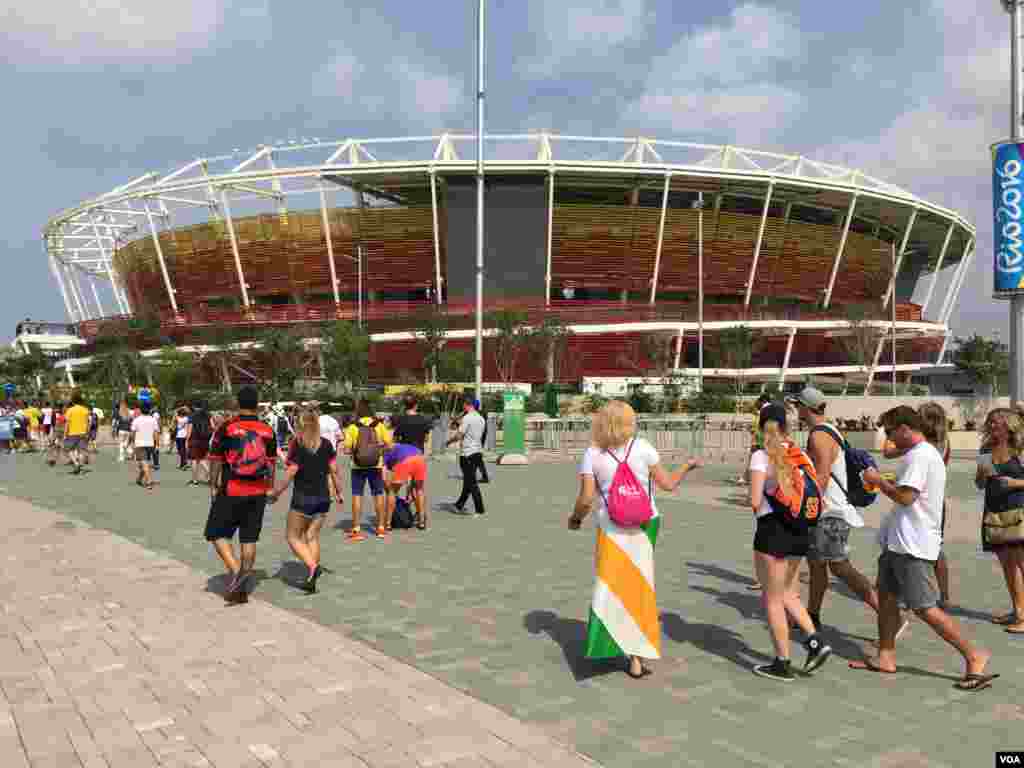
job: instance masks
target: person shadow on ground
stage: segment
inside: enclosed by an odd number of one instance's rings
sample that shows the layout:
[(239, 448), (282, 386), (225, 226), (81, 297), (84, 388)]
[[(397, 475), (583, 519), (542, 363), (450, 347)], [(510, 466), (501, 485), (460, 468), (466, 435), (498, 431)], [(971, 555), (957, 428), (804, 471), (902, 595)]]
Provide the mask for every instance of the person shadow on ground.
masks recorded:
[(586, 645), (587, 625), (583, 620), (562, 618), (550, 610), (534, 610), (525, 615), (523, 625), (531, 635), (545, 634), (560, 647), (567, 664), (577, 683), (591, 678), (613, 673), (622, 672), (622, 659), (589, 659), (583, 654)]
[[(227, 595), (227, 587), (230, 581), (229, 576), (225, 573), (222, 573), (208, 578), (207, 583), (206, 591), (224, 597)], [(266, 570), (262, 569), (254, 569), (250, 575), (247, 584), (250, 593), (256, 589), (260, 582), (270, 577)]]
[(751, 668), (758, 663), (772, 661), (772, 656), (750, 647), (740, 633), (718, 625), (685, 621), (678, 613), (663, 612), (660, 616), (661, 625), (666, 637), (675, 642), (692, 645), (705, 652), (725, 659), (743, 668)]

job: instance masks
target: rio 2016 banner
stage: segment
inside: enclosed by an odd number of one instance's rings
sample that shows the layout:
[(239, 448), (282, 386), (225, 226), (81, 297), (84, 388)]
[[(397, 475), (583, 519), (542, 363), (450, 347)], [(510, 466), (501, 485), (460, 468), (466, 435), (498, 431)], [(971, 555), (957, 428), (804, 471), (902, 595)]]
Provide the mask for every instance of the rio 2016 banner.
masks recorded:
[(994, 232), (994, 292), (1016, 292), (1024, 287), (1024, 192), (1024, 143), (1007, 143), (996, 144), (993, 148), (994, 171), (993, 178)]

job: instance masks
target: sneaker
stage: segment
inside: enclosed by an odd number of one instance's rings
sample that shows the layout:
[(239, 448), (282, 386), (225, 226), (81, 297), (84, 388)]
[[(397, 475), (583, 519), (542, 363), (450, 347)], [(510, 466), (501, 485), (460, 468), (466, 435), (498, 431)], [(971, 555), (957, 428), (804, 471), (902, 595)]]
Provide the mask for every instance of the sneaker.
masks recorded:
[(809, 674), (820, 668), (830, 656), (832, 652), (831, 647), (820, 640), (816, 634), (807, 639), (804, 646), (807, 651), (807, 656), (803, 668), (804, 672)]
[(388, 537), (388, 532), (386, 528), (382, 527), (378, 527), (376, 530), (376, 535), (378, 539), (384, 539)]
[(357, 530), (355, 531), (351, 531), (345, 535), (347, 539), (352, 542), (364, 541), (368, 537), (361, 531)]
[(794, 680), (795, 676), (791, 669), (790, 661), (777, 658), (770, 664), (760, 665), (753, 667), (754, 674), (784, 682), (790, 682)]
[(226, 595), (231, 595), (240, 591), (243, 582), (245, 578), (244, 571), (240, 570), (234, 573), (228, 583), (226, 590)]

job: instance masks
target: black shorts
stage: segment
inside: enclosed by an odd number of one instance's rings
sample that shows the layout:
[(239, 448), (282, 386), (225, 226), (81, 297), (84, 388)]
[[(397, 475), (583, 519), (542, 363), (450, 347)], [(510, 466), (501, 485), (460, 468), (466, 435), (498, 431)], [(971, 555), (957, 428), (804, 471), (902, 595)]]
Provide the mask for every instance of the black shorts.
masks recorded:
[(754, 540), (754, 551), (778, 557), (799, 558), (807, 555), (810, 538), (808, 532), (801, 532), (786, 524), (776, 512), (757, 519), (757, 527)]
[(211, 542), (218, 539), (232, 539), (237, 531), (242, 544), (259, 542), (267, 500), (266, 495), (232, 497), (221, 493), (213, 499), (205, 530), (205, 539)]

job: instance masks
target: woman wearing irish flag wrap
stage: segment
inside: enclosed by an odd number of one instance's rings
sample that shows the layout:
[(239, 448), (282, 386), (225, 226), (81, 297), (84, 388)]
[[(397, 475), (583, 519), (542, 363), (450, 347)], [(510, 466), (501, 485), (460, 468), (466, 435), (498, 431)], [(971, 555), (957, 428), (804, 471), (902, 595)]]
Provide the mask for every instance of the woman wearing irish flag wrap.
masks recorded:
[[(654, 503), (653, 486), (673, 492), (687, 473), (703, 463), (693, 459), (671, 474), (660, 465), (660, 458), (655, 448), (642, 438), (635, 438), (636, 414), (628, 404), (613, 400), (593, 416), (592, 445), (585, 453), (579, 469), (580, 491), (569, 524), (569, 530), (578, 530), (593, 506), (596, 510), (597, 542), (595, 561), (596, 579), (588, 626), (585, 654), (588, 658), (628, 658), (628, 674), (637, 679), (652, 673), (642, 660), (660, 658), (660, 632), (655, 593), (653, 552), (660, 524), (660, 516)], [(650, 507), (649, 519), (637, 525), (620, 525), (613, 521), (609, 506), (615, 511), (613, 481), (621, 465), (626, 465), (645, 490)], [(610, 491), (614, 499), (608, 501)]]

